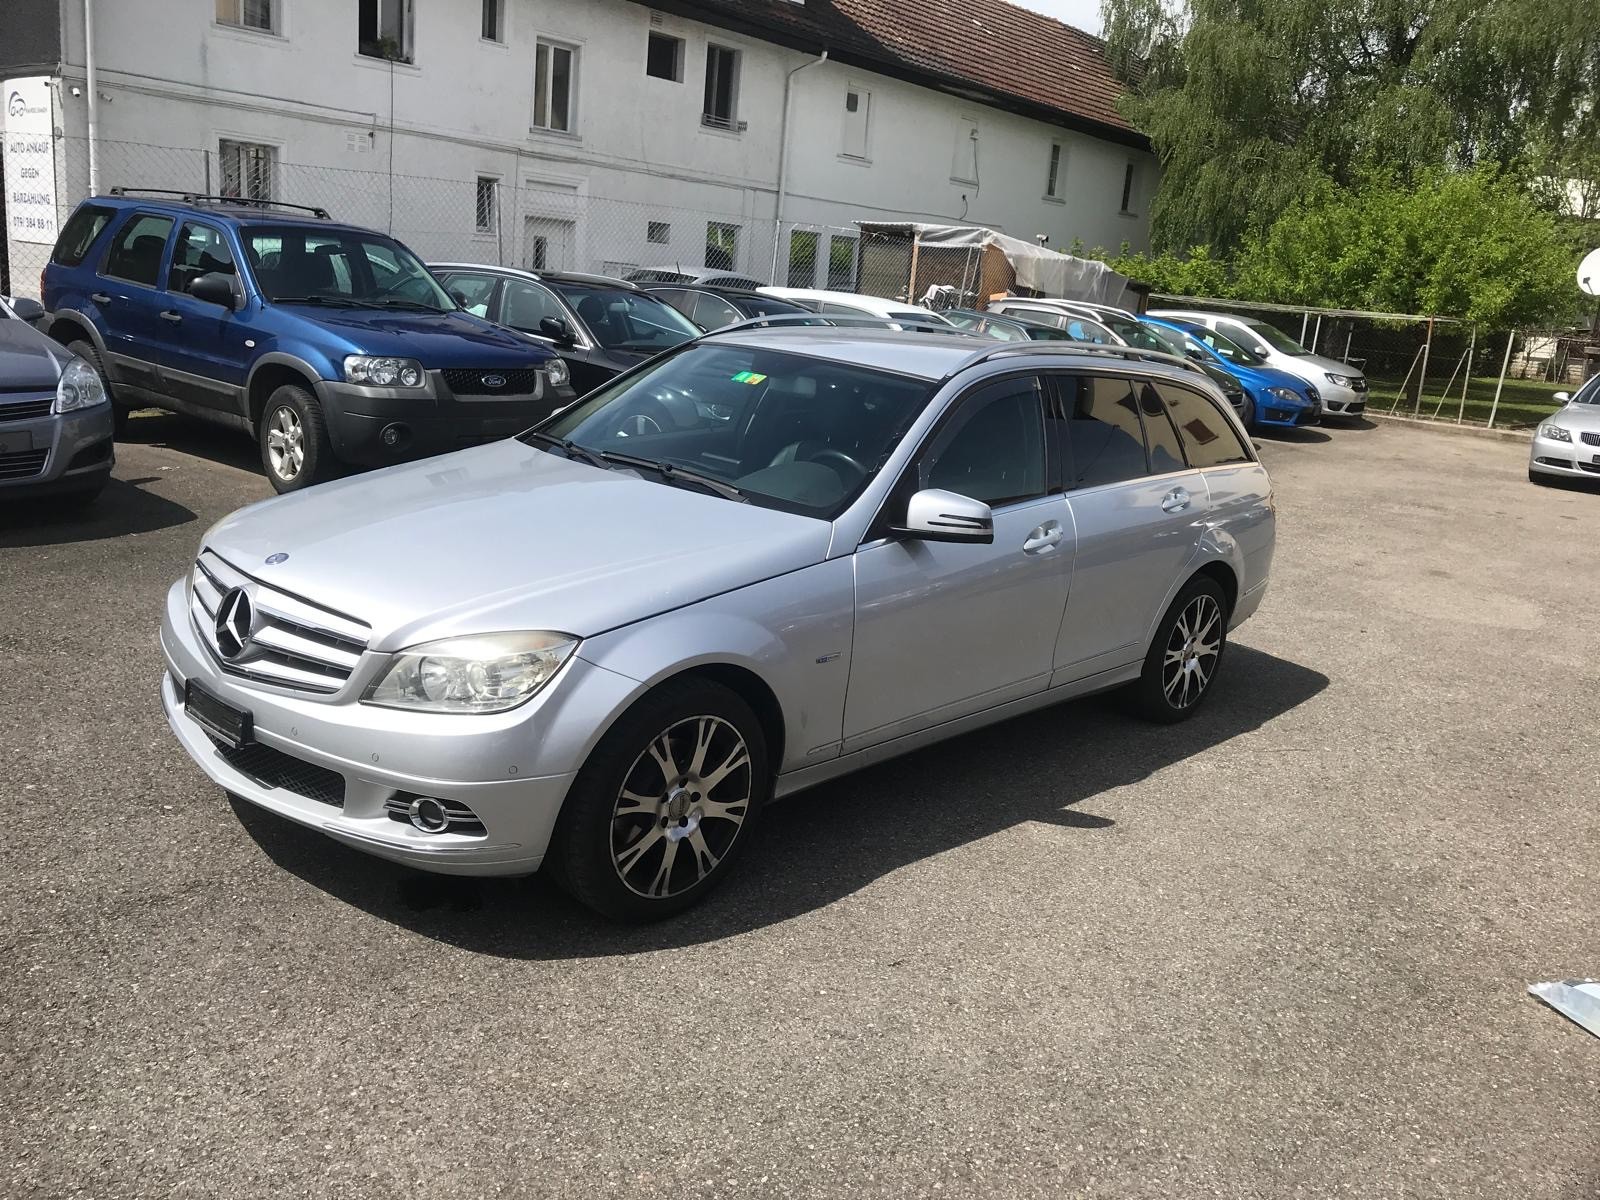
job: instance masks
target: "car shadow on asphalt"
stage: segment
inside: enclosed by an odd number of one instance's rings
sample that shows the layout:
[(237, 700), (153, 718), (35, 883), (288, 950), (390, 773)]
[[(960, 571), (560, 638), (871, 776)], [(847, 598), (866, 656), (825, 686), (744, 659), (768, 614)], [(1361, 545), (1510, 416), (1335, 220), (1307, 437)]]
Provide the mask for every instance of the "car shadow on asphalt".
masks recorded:
[(1320, 429), (1312, 427), (1274, 427), (1264, 426), (1252, 431), (1252, 438), (1279, 442), (1305, 444), (1327, 443), (1333, 440), (1332, 435)]
[(232, 805), (245, 830), (277, 865), (334, 897), (411, 931), (473, 952), (514, 958), (555, 960), (648, 952), (720, 940), (785, 921), (837, 902), (896, 870), (1026, 822), (1046, 822), (1092, 840), (1116, 822), (1094, 810), (1096, 797), (1247, 734), (1310, 699), (1327, 686), (1326, 675), (1248, 647), (1234, 645), (1216, 691), (1200, 714), (1177, 726), (1155, 726), (1126, 715), (1106, 697), (1074, 701), (1010, 720), (811, 789), (772, 806), (731, 878), (702, 904), (668, 921), (646, 926), (618, 926), (588, 911), (539, 877), (529, 881), (427, 875), (359, 853), (237, 799)]
[(264, 472), (256, 444), (250, 434), (191, 417), (158, 410), (148, 410), (131, 415), (124, 434), (118, 439), (119, 443), (140, 444), (170, 449), (263, 476)]
[(165, 529), (197, 520), (191, 509), (145, 489), (144, 485), (162, 481), (158, 476), (129, 479), (110, 478), (100, 496), (83, 508), (64, 507), (61, 496), (47, 496), (0, 503), (0, 548), (58, 545), (101, 540)]

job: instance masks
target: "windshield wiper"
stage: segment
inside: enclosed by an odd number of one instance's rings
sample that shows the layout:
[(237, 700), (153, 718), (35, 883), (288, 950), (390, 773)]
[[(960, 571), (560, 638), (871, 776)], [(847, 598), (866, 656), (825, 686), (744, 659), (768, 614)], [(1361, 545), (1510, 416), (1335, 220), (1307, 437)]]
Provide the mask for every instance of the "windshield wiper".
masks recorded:
[(372, 302), (352, 297), (300, 296), (288, 296), (286, 297), (273, 297), (271, 302), (282, 304), (289, 303), (345, 307), (376, 308), (380, 307)]
[(740, 488), (721, 479), (678, 466), (666, 460), (651, 460), (646, 458), (609, 451), (600, 451), (600, 455), (609, 463), (654, 471), (670, 482), (682, 481), (687, 484), (700, 486), (724, 498), (747, 504), (748, 499)]
[(436, 306), (406, 298), (387, 298), (376, 302), (379, 306), (388, 307), (403, 308), (440, 313), (458, 310), (440, 308)]
[(569, 439), (565, 439), (537, 431), (533, 431), (526, 436), (548, 445), (552, 445), (562, 450), (570, 458), (579, 460), (604, 470), (610, 470), (610, 465), (602, 455)]

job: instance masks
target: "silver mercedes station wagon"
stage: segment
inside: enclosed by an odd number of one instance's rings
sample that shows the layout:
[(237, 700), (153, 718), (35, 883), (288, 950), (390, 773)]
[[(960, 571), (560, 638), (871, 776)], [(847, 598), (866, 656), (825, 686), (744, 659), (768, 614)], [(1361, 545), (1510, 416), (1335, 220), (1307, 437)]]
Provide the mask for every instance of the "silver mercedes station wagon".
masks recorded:
[(278, 497), (237, 512), (205, 533), (191, 573), (169, 590), (162, 626), (164, 707), (174, 733), (202, 770), (225, 791), (364, 851), (434, 872), (524, 874), (546, 867), (578, 899), (618, 919), (646, 919), (680, 910), (718, 883), (746, 845), (767, 801), (974, 727), (1091, 692), (1120, 687), (1155, 721), (1192, 715), (1214, 688), (1228, 633), (1260, 606), (1274, 552), (1275, 514), (1269, 479), (1223, 396), (1179, 361), (1133, 350), (836, 327), (734, 328), (687, 343), (629, 372), (520, 437)]

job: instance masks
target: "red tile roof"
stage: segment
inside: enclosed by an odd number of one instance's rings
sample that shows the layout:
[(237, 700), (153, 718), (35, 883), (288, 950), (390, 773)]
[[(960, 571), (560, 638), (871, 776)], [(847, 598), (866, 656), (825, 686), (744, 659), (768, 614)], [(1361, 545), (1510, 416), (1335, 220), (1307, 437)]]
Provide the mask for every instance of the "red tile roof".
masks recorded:
[(1103, 41), (1069, 25), (1002, 0), (739, 0), (639, 0), (647, 5), (815, 53), (826, 47), (833, 58), (928, 83), (990, 103), (1141, 146), (1149, 144), (1118, 112), (1115, 104), (1124, 89), (1112, 72)]

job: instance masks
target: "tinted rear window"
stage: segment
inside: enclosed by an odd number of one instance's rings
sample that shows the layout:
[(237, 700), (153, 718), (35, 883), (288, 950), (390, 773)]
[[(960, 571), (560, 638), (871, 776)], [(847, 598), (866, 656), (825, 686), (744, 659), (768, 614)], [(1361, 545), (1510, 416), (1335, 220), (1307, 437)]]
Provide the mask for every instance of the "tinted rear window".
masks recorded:
[(93, 243), (111, 218), (113, 210), (107, 207), (94, 205), (85, 205), (78, 208), (69, 219), (58, 238), (52, 254), (52, 261), (65, 266), (76, 266), (82, 263)]
[(1209, 398), (1181, 386), (1163, 381), (1155, 385), (1182, 435), (1191, 466), (1208, 467), (1252, 461), (1232, 425)]

